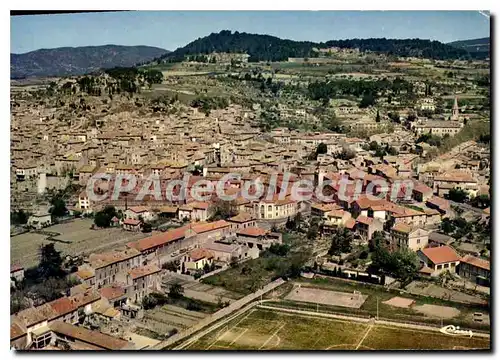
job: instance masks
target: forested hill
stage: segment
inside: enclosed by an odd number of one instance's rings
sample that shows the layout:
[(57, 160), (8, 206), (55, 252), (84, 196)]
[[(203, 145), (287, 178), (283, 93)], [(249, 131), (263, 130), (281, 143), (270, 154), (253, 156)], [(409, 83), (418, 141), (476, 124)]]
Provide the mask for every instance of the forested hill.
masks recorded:
[(198, 39), (168, 54), (162, 56), (160, 60), (168, 62), (175, 62), (182, 61), (186, 55), (207, 54), (214, 52), (241, 52), (250, 55), (249, 61), (283, 61), (291, 57), (312, 57), (317, 56), (313, 48), (339, 47), (344, 48), (358, 48), (362, 51), (370, 51), (391, 54), (397, 56), (408, 56), (423, 57), (435, 59), (459, 59), (471, 57), (468, 51), (435, 41), (416, 39), (368, 39), (334, 40), (322, 43), (288, 40), (268, 35), (264, 35), (235, 32), (225, 30)]
[(450, 59), (456, 59), (467, 58), (469, 55), (467, 51), (463, 49), (459, 49), (437, 41), (418, 39), (396, 39), (374, 38), (368, 39), (333, 40), (325, 43), (328, 47), (351, 48), (357, 48), (361, 51), (369, 51), (383, 53), (403, 57), (420, 57), (443, 60)]
[(216, 52), (246, 53), (250, 56), (249, 61), (280, 61), (288, 59), (288, 57), (306, 57), (311, 56), (312, 50), (318, 44), (311, 42), (302, 42), (282, 39), (268, 35), (250, 34), (242, 32), (232, 32), (228, 30), (224, 30), (218, 33), (212, 33), (206, 37), (200, 38), (162, 57), (167, 60), (174, 61), (182, 61), (185, 55), (204, 54)]
[(465, 40), (448, 43), (448, 45), (458, 48), (463, 49), (469, 52), (474, 56), (478, 54), (488, 54), (485, 56), (489, 56), (490, 48), (490, 37), (474, 39), (469, 40)]
[(80, 75), (95, 71), (103, 68), (124, 67), (133, 66), (138, 63), (148, 62), (168, 52), (167, 50), (155, 47), (145, 46), (131, 46), (106, 45), (102, 46), (68, 47), (49, 49), (42, 49), (22, 54), (11, 54), (11, 78), (19, 78), (41, 76), (51, 76)]

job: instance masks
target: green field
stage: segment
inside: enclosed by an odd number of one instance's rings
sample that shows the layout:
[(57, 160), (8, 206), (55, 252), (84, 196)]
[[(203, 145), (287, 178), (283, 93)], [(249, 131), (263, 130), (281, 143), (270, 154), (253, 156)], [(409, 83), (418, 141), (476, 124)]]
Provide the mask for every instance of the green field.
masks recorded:
[(277, 311), (265, 309), (253, 309), (229, 322), (184, 348), (186, 350), (395, 350), (399, 349), (442, 350), (490, 349), (489, 339), (477, 337), (456, 337), (443, 334), (433, 331), (426, 331), (326, 318)]

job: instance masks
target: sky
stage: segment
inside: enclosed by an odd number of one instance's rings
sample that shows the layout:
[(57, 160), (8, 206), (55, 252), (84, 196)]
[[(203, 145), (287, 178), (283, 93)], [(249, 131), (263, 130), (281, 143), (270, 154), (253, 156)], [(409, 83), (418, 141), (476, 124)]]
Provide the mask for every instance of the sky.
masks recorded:
[(118, 45), (145, 45), (154, 46), (169, 50), (174, 50), (210, 33), (225, 30), (272, 35), (287, 39), (318, 42), (339, 39), (384, 37), (389, 38), (416, 38), (436, 40), (443, 42), (488, 37), (490, 33), (489, 18), (476, 11), (132, 11), (122, 12), (46, 15), (11, 16), (11, 53), (23, 53), (43, 48), (70, 47), (113, 44)]

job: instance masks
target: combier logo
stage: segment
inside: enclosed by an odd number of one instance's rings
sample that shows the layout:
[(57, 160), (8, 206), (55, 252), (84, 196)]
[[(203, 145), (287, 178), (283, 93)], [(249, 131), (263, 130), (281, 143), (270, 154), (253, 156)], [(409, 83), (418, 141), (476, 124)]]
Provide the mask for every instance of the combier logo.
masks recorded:
[(448, 335), (467, 335), (472, 338), (473, 334), (471, 330), (460, 330), (460, 326), (448, 325), (441, 328), (440, 331), (441, 332)]

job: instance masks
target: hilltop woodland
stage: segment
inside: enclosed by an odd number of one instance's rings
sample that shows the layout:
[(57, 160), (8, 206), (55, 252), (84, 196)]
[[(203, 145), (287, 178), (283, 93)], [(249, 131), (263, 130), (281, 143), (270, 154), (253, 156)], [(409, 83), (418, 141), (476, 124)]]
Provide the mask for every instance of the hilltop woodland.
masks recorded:
[(69, 81), (62, 85), (61, 92), (69, 94), (75, 94), (78, 90), (91, 96), (102, 96), (106, 94), (112, 97), (113, 94), (127, 93), (132, 94), (140, 92), (140, 88), (144, 86), (151, 88), (153, 84), (160, 84), (163, 80), (163, 75), (160, 71), (151, 69), (145, 70), (132, 67), (127, 68), (115, 68), (104, 70), (105, 77), (99, 76), (88, 75), (78, 78), (76, 83)]
[(423, 57), (442, 60), (451, 59), (467, 59), (484, 55), (472, 54), (464, 49), (458, 48), (436, 41), (416, 39), (394, 39), (378, 38), (366, 39), (332, 40), (325, 43), (317, 43), (305, 41), (296, 41), (278, 38), (273, 36), (235, 32), (224, 30), (218, 33), (212, 33), (206, 37), (200, 38), (170, 53), (161, 56), (157, 61), (170, 62), (182, 62), (190, 55), (209, 54), (213, 52), (242, 53), (249, 54), (249, 62), (270, 61), (284, 61), (291, 57), (318, 57), (317, 49), (333, 47), (348, 49), (356, 48), (364, 52), (384, 53), (388, 55), (403, 57)]

